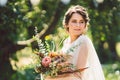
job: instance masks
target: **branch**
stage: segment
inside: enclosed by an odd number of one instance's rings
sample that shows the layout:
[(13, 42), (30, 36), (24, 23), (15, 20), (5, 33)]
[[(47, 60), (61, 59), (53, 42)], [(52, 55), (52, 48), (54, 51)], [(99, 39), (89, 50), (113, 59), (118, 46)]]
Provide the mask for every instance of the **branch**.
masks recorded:
[[(36, 40), (32, 38), (24, 41), (18, 41), (17, 44), (20, 45), (28, 45), (35, 41)], [(44, 33), (45, 35), (46, 30), (47, 32), (48, 27), (46, 25), (43, 30), (36, 35), (34, 36), (39, 36), (39, 39)]]
[[(58, 7), (57, 7), (55, 12), (53, 16), (54, 17), (51, 17), (50, 21), (51, 21), (48, 27), (46, 27), (38, 34), (39, 38), (41, 38), (43, 40), (45, 36), (49, 34), (53, 31), (54, 31), (55, 28), (61, 16), (61, 14), (63, 10), (64, 8), (65, 10), (65, 6), (61, 1), (58, 3)], [(27, 45), (32, 43), (33, 41), (34, 43), (34, 39), (31, 38), (31, 39), (24, 41), (18, 41), (17, 44), (20, 45)]]

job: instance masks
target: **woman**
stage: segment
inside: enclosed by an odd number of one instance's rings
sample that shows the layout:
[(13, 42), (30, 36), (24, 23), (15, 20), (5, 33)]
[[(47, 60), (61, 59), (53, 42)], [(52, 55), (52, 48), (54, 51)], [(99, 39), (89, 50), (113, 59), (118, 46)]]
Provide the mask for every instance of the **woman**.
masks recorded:
[[(70, 63), (74, 64), (75, 68), (71, 70), (74, 72), (70, 73), (63, 74), (56, 76), (58, 77), (52, 78), (48, 77), (44, 80), (64, 80), (62, 79), (67, 80), (105, 80), (104, 77), (101, 65), (99, 61), (98, 57), (91, 41), (85, 34), (85, 32), (86, 32), (89, 21), (88, 13), (87, 12), (85, 8), (81, 6), (78, 5), (74, 6), (73, 6), (69, 8), (64, 17), (63, 24), (69, 35), (69, 36), (64, 42), (64, 44), (62, 50), (63, 53), (67, 53), (71, 55), (72, 55), (72, 57), (69, 62), (72, 62)], [(70, 50), (73, 49), (72, 51)]]

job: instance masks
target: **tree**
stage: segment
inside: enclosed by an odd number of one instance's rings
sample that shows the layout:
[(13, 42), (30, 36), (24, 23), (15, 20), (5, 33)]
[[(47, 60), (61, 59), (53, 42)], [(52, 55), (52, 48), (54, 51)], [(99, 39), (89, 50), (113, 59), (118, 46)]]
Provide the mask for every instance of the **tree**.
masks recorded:
[[(40, 38), (43, 39), (44, 39), (45, 36), (52, 33), (55, 33), (56, 29), (56, 25), (57, 27), (59, 23), (63, 23), (61, 22), (61, 18), (63, 18), (63, 15), (67, 8), (71, 6), (72, 5), (80, 4), (81, 5), (87, 7), (90, 14), (91, 21), (90, 22), (90, 29), (92, 34), (94, 45), (95, 43), (96, 48), (102, 62), (106, 62), (112, 58), (114, 60), (116, 60), (118, 57), (115, 47), (116, 43), (120, 41), (119, 35), (120, 29), (120, 10), (119, 1), (114, 0), (108, 1), (110, 0), (105, 0), (101, 3), (95, 2), (97, 0), (81, 0), (83, 1), (77, 0), (71, 0), (71, 2), (70, 3), (66, 5), (61, 2), (61, 0), (53, 1), (55, 0), (41, 0), (41, 2), (37, 5), (32, 5), (30, 1), (31, 0), (20, 0), (14, 1), (16, 0), (10, 0), (12, 1), (8, 1), (7, 6), (3, 7), (0, 7), (0, 54), (0, 66), (1, 64), (0, 71), (1, 71), (0, 76), (2, 76), (0, 79), (5, 80), (10, 79), (11, 76), (14, 72), (10, 64), (9, 58), (11, 58), (18, 50), (22, 49), (28, 45), (26, 44), (32, 43), (30, 44), (34, 45), (34, 41), (32, 38), (32, 37), (34, 34), (34, 27), (37, 26), (40, 33)], [(18, 41), (22, 41), (22, 43), (20, 42)]]
[[(14, 55), (16, 51), (22, 49), (28, 45), (24, 44), (26, 45), (21, 45), (17, 44), (17, 41), (24, 40), (26, 40), (32, 37), (34, 34), (34, 27), (37, 26), (39, 30), (45, 29), (44, 28), (44, 24), (45, 26), (47, 25), (48, 27), (46, 33), (44, 32), (42, 36), (41, 37), (42, 39), (48, 34), (54, 30), (57, 23), (60, 18), (62, 11), (61, 9), (64, 9), (65, 5), (60, 1), (55, 1), (57, 2), (52, 1), (50, 2), (52, 3), (46, 2), (44, 2), (44, 1), (39, 4), (39, 6), (32, 6), (30, 2), (25, 0), (21, 0), (17, 1), (9, 2), (8, 3), (6, 7), (1, 7), (0, 12), (1, 13), (0, 16), (1, 17), (0, 20), (1, 24), (0, 25), (0, 37), (1, 35), (0, 44), (0, 66), (1, 64), (0, 70), (2, 74), (0, 74), (0, 79), (5, 80), (11, 79), (10, 78), (14, 72), (10, 64), (9, 58), (13, 56), (11, 55)], [(53, 7), (53, 2), (57, 5), (55, 5)], [(42, 26), (43, 27), (40, 27), (38, 26)], [(48, 6), (49, 8), (49, 9), (47, 8)], [(52, 9), (52, 13), (51, 11)], [(32, 31), (33, 33), (31, 33)], [(46, 4), (47, 3), (49, 4)]]
[[(119, 40), (120, 42), (120, 39), (118, 39), (120, 30), (120, 25), (118, 21), (120, 21), (120, 17), (119, 12), (120, 12), (120, 8), (119, 4), (120, 2), (115, 0), (114, 1), (106, 0), (101, 3), (94, 2), (90, 7), (90, 9), (93, 8), (91, 9), (93, 10), (90, 10), (91, 23), (91, 29), (93, 37), (94, 44), (95, 44), (99, 54), (101, 56), (101, 60), (102, 62), (111, 61), (119, 60), (119, 57), (116, 51), (116, 44)], [(107, 58), (102, 58), (105, 57)], [(96, 5), (98, 6), (95, 6)]]

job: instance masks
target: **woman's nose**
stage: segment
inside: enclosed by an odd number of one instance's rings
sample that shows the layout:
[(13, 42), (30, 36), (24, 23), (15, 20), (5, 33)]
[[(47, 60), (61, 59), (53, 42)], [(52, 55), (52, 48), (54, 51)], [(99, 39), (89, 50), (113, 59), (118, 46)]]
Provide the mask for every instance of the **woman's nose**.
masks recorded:
[(80, 23), (76, 23), (76, 27), (80, 27)]

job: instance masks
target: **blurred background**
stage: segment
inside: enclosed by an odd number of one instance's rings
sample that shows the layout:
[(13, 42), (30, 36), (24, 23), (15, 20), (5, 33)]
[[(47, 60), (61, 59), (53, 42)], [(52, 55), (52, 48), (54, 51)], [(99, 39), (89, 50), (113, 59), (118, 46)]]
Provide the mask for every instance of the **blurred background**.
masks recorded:
[(60, 45), (57, 43), (60, 43), (63, 39), (67, 37), (66, 32), (62, 25), (62, 22), (65, 11), (71, 6), (74, 5), (81, 5), (87, 8), (90, 18), (90, 23), (89, 28), (87, 34), (91, 39), (93, 42), (97, 52), (103, 68), (106, 80), (120, 80), (120, 0), (0, 0), (0, 80), (34, 80), (37, 75), (34, 70), (34, 65), (32, 65), (34, 62), (34, 56), (33, 51), (35, 48), (36, 44), (32, 37), (36, 34), (35, 33), (34, 28), (37, 26), (40, 39), (45, 40), (43, 39), (50, 40), (54, 40), (57, 46)]

